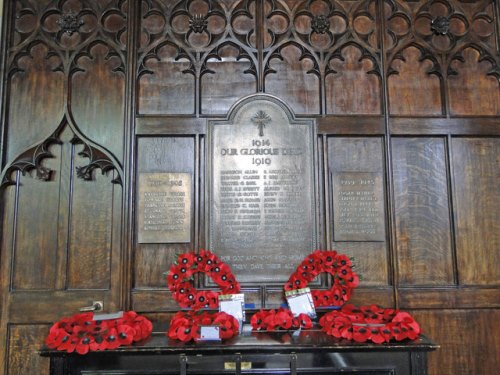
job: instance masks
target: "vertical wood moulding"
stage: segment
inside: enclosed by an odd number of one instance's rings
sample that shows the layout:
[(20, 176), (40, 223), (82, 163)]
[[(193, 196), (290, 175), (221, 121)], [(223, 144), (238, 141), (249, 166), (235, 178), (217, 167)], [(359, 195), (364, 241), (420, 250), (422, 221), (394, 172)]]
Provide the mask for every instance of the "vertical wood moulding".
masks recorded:
[(330, 249), (332, 241), (330, 229), (332, 226), (330, 215), (331, 210), (330, 187), (330, 183), (328, 167), (329, 163), (328, 156), (328, 140), (327, 135), (323, 134), (322, 136), (323, 150), (323, 180), (324, 190), (323, 195), (325, 204), (323, 205), (324, 209), (325, 217), (324, 223), (325, 227), (325, 231), (326, 247)]
[[(10, 30), (10, 19), (9, 2), (4, 2), (4, 0), (0, 0), (0, 81), (0, 103), (3, 103), (0, 106), (0, 171), (3, 170), (5, 163), (5, 156), (6, 154), (5, 149), (6, 127), (4, 126), (7, 115), (7, 110), (8, 106), (4, 97), (4, 94), (7, 83), (6, 75), (7, 53), (5, 53), (8, 44), (7, 37), (7, 30)], [(2, 255), (0, 250), (0, 252), (0, 262)]]
[(397, 252), (395, 247), (396, 241), (395, 232), (395, 209), (393, 200), (394, 194), (392, 163), (392, 150), (391, 146), (390, 119), (388, 96), (388, 91), (387, 72), (389, 68), (386, 58), (385, 35), (386, 25), (384, 11), (385, 1), (377, 1), (377, 14), (380, 21), (379, 35), (381, 66), (381, 80), (382, 102), (385, 127), (384, 144), (385, 175), (386, 199), (386, 205), (387, 225), (388, 233), (386, 233), (388, 254), (388, 268), (389, 272), (388, 277), (389, 284), (392, 285), (393, 299), (396, 309), (399, 305), (397, 290), (398, 286), (397, 277), (398, 273), (397, 266)]
[[(9, 292), (13, 290), (14, 280), (14, 275), (15, 257), (16, 251), (15, 253), (17, 238), (17, 229), (19, 209), (20, 182), (21, 175), (21, 171), (16, 171), (15, 199), (14, 202), (14, 210), (12, 230), (11, 238), (10, 257), (10, 265), (8, 274), (9, 276), (9, 284), (8, 290)], [(8, 293), (6, 289), (5, 302), (5, 306), (7, 306), (7, 295)]]
[[(12, 243), (15, 230), (15, 217), (17, 209), (18, 182), (17, 184), (0, 192), (1, 196), (0, 203), (1, 212), (4, 219), (1, 229), (0, 248), (0, 339), (0, 374), (7, 370), (6, 355), (7, 357), (7, 348), (5, 344), (8, 339), (7, 325), (8, 303), (9, 292), (12, 284), (12, 268), (13, 270), (12, 251), (13, 247)], [(18, 181), (20, 172), (16, 171), (17, 176), (16, 181)], [(12, 203), (7, 207), (6, 202)]]
[(264, 39), (263, 40), (264, 10), (264, 0), (256, 0), (255, 5), (256, 3), (256, 44), (258, 56), (257, 77), (257, 92), (265, 92), (265, 82), (263, 61)]
[[(126, 252), (121, 250), (127, 249), (123, 240), (123, 233), (122, 229), (123, 225), (117, 223), (117, 218), (121, 219), (123, 211), (122, 209), (124, 194), (124, 190), (122, 186), (117, 185), (113, 185), (112, 194), (111, 219), (112, 217), (111, 246), (111, 252), (112, 256), (110, 260), (111, 270), (118, 270), (118, 272), (112, 273), (110, 289), (111, 301), (116, 302), (116, 306), (108, 306), (109, 311), (118, 310), (124, 308), (129, 309), (129, 305), (125, 304), (125, 296), (122, 297), (122, 293), (127, 295), (127, 299), (131, 292), (127, 288), (128, 284), (124, 283), (127, 275), (125, 271), (127, 263), (122, 260), (128, 258)], [(116, 177), (117, 171), (112, 171), (113, 175), (113, 178)], [(117, 254), (118, 256), (113, 256), (113, 254)]]
[(451, 252), (453, 269), (453, 281), (455, 285), (458, 285), (459, 279), (459, 272), (457, 256), (456, 235), (456, 220), (454, 206), (454, 193), (455, 189), (454, 178), (454, 171), (452, 149), (452, 136), (448, 134), (445, 139), (447, 175), (448, 197), (450, 227)]
[(137, 67), (138, 45), (138, 35), (140, 31), (141, 1), (128, 1), (127, 30), (127, 47), (125, 72), (126, 72), (125, 92), (124, 137), (124, 154), (123, 167), (124, 173), (122, 197), (122, 208), (120, 218), (113, 218), (113, 221), (120, 220), (122, 240), (120, 255), (122, 259), (122, 263), (119, 269), (120, 306), (127, 309), (131, 308), (131, 301), (132, 279), (134, 240), (135, 242), (134, 229), (135, 193), (135, 176), (136, 160), (135, 151), (137, 146), (136, 142), (135, 129), (137, 106)]
[(193, 178), (194, 190), (194, 202), (193, 206), (194, 214), (194, 237), (192, 240), (194, 244), (194, 251), (198, 251), (200, 247), (200, 240), (199, 236), (200, 230), (200, 217), (201, 213), (200, 200), (200, 181), (201, 181), (200, 177), (201, 161), (200, 156), (201, 152), (200, 145), (200, 135), (196, 133), (194, 143), (194, 174)]
[[(57, 270), (60, 276), (56, 280), (56, 289), (61, 290), (65, 290), (68, 286), (68, 269), (71, 241), (71, 226), (73, 214), (73, 207), (74, 171), (75, 166), (76, 146), (66, 142), (61, 145), (61, 152), (60, 156), (61, 160), (59, 189), (60, 195), (59, 194), (58, 217), (58, 249)], [(63, 176), (66, 176), (70, 183), (67, 186), (62, 183)], [(63, 162), (69, 160), (69, 165), (63, 165), (68, 163)], [(66, 126), (66, 131), (70, 130)]]
[(498, 1), (495, 1), (494, 11), (494, 15), (496, 20), (496, 35), (497, 51), (500, 51), (500, 1), (496, 0)]

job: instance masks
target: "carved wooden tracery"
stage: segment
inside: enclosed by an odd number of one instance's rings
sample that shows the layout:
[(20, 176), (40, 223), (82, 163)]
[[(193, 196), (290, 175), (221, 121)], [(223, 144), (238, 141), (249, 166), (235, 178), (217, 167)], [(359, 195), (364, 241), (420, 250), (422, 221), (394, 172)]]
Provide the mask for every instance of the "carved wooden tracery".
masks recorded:
[[(125, 1), (118, 0), (110, 2), (104, 6), (97, 1), (87, 0), (78, 1), (74, 0), (61, 1), (50, 1), (46, 6), (37, 2), (21, 1), (15, 2), (16, 10), (16, 23), (8, 50), (8, 75), (11, 81), (16, 75), (20, 77), (27, 73), (24, 61), (34, 59), (36, 55), (44, 59), (44, 63), (52, 72), (61, 74), (65, 77), (62, 89), (65, 100), (63, 107), (64, 117), (59, 124), (54, 124), (52, 134), (45, 136), (46, 130), (40, 129), (37, 138), (42, 140), (36, 145), (24, 150), (19, 150), (18, 156), (11, 160), (2, 173), (2, 185), (14, 183), (11, 179), (12, 170), (20, 170), (23, 174), (32, 169), (36, 169), (38, 177), (44, 180), (50, 179), (50, 170), (42, 165), (43, 158), (53, 157), (49, 150), (49, 145), (61, 142), (59, 136), (65, 127), (69, 127), (75, 135), (72, 143), (85, 145), (80, 155), (90, 158), (89, 165), (78, 168), (76, 176), (90, 181), (93, 169), (101, 169), (104, 174), (113, 169), (117, 171), (117, 177), (113, 179), (113, 183), (121, 183), (121, 166), (115, 155), (105, 149), (108, 145), (99, 145), (84, 134), (74, 119), (71, 101), (74, 74), (87, 72), (79, 63), (81, 58), (94, 59), (93, 48), (100, 44), (108, 50), (105, 59), (110, 61), (114, 59), (112, 72), (125, 75), (126, 22)], [(35, 49), (43, 48), (46, 52), (41, 56)], [(40, 22), (31, 22), (36, 18)]]

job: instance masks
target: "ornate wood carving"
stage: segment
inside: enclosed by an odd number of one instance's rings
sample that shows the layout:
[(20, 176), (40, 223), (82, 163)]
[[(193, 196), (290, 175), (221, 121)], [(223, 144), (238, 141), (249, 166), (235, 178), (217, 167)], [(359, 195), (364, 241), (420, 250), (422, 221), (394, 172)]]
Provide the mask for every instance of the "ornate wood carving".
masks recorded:
[[(255, 48), (254, 21), (254, 1), (224, 2), (219, 2), (207, 0), (184, 0), (174, 3), (164, 0), (159, 1), (143, 1), (142, 28), (141, 45), (139, 49), (138, 67), (139, 86), (144, 85), (150, 79), (143, 75), (154, 75), (165, 80), (172, 80), (171, 75), (179, 73), (171, 69), (163, 72), (154, 70), (152, 65), (157, 65), (157, 69), (164, 60), (166, 66), (172, 64), (168, 56), (161, 56), (165, 46), (171, 46), (177, 51), (173, 61), (180, 61), (186, 59), (189, 63), (189, 68), (181, 70), (180, 74), (191, 74), (198, 84), (191, 87), (186, 80), (186, 89), (194, 90), (198, 87), (198, 92), (183, 92), (184, 97), (177, 99), (187, 101), (188, 97), (197, 98), (195, 105), (195, 112), (200, 113), (202, 106), (201, 100), (205, 99), (200, 93), (203, 87), (203, 76), (207, 74), (215, 74), (218, 70), (214, 61), (224, 61), (221, 51), (226, 50), (229, 45), (237, 50), (236, 62), (244, 59), (250, 61), (250, 67), (240, 72), (244, 75), (248, 74), (257, 77), (257, 53)], [(213, 87), (211, 91), (218, 92)], [(158, 64), (151, 64), (154, 60)], [(218, 95), (225, 95), (222, 91)], [(158, 97), (157, 101), (164, 100)]]
[(74, 134), (71, 143), (83, 145), (83, 150), (78, 153), (81, 156), (89, 158), (89, 164), (82, 167), (76, 167), (76, 173), (77, 177), (88, 181), (92, 180), (92, 174), (95, 169), (100, 169), (104, 175), (112, 170), (116, 170), (117, 176), (110, 182), (122, 185), (122, 172), (119, 163), (110, 154), (81, 135), (75, 125), (70, 123), (65, 117), (54, 132), (43, 141), (25, 151), (15, 158), (4, 170), (1, 175), (1, 179), (0, 188), (17, 183), (11, 178), (13, 171), (19, 171), (24, 175), (36, 169), (36, 177), (41, 180), (45, 181), (49, 181), (53, 171), (42, 165), (43, 160), (47, 158), (53, 158), (54, 156), (49, 149), (51, 145), (63, 143), (60, 137), (66, 127), (70, 127)]
[[(71, 77), (78, 72), (85, 72), (78, 61), (83, 57), (93, 60), (92, 49), (98, 45), (104, 45), (108, 50), (105, 60), (117, 59), (118, 63), (111, 68), (113, 72), (125, 73), (125, 33), (126, 7), (123, 0), (114, 0), (108, 3), (85, 0), (64, 0), (45, 4), (22, 1), (16, 3), (16, 22), (8, 55), (7, 71), (10, 79), (18, 76), (21, 81), (25, 72), (23, 58), (33, 58), (33, 51), (40, 46), (46, 48), (45, 57), (46, 63), (52, 71), (62, 73), (65, 78), (64, 97), (66, 114), (61, 122), (56, 125), (50, 136), (43, 138), (51, 130), (40, 128), (38, 138), (45, 139), (32, 147), (21, 152), (4, 170), (1, 186), (13, 183), (10, 176), (13, 170), (19, 170), (24, 174), (36, 168), (38, 178), (46, 180), (50, 179), (50, 171), (42, 165), (42, 160), (52, 156), (49, 150), (50, 145), (61, 142), (59, 137), (64, 127), (69, 126), (75, 134), (74, 143), (82, 143), (84, 147), (83, 156), (89, 157), (91, 163), (79, 169), (78, 176), (89, 180), (93, 169), (100, 168), (105, 173), (111, 169), (119, 171), (114, 183), (121, 183), (121, 167), (116, 158), (100, 146), (89, 140), (74, 121), (71, 106)], [(38, 19), (37, 23), (29, 22)]]
[[(387, 29), (386, 33), (388, 64), (387, 75), (396, 74), (393, 63), (397, 59), (401, 59), (401, 53), (410, 46), (418, 49), (422, 52), (420, 62), (428, 59), (433, 62), (433, 67), (426, 72), (430, 75), (435, 74), (440, 77), (442, 96), (445, 103), (450, 101), (449, 95), (450, 89), (446, 90), (446, 86), (450, 86), (449, 77), (458, 73), (454, 68), (454, 61), (463, 61), (463, 51), (474, 47), (480, 54), (479, 62), (486, 60), (491, 63), (492, 67), (486, 74), (498, 77), (500, 61), (494, 36), (494, 11), (492, 2), (487, 0), (473, 3), (443, 0), (432, 0), (423, 2), (413, 3), (396, 0), (385, 0), (390, 10), (386, 15)], [(445, 104), (443, 113), (450, 110)]]

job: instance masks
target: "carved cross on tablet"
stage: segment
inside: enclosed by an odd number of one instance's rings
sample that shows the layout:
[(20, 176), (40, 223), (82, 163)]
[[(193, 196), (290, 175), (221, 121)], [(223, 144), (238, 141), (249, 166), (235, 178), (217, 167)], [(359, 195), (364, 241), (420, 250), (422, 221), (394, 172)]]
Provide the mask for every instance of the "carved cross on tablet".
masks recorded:
[(259, 136), (262, 137), (264, 136), (264, 128), (270, 121), (271, 123), (271, 117), (265, 112), (261, 110), (259, 110), (254, 117), (251, 118), (251, 121), (258, 127), (259, 131)]

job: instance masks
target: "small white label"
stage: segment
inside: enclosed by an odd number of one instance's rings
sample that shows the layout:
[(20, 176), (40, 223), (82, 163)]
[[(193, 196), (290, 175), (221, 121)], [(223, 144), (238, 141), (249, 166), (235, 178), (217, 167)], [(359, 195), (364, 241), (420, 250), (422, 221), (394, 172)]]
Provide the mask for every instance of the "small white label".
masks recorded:
[(200, 336), (199, 341), (219, 341), (220, 339), (219, 327), (217, 326), (200, 326)]

